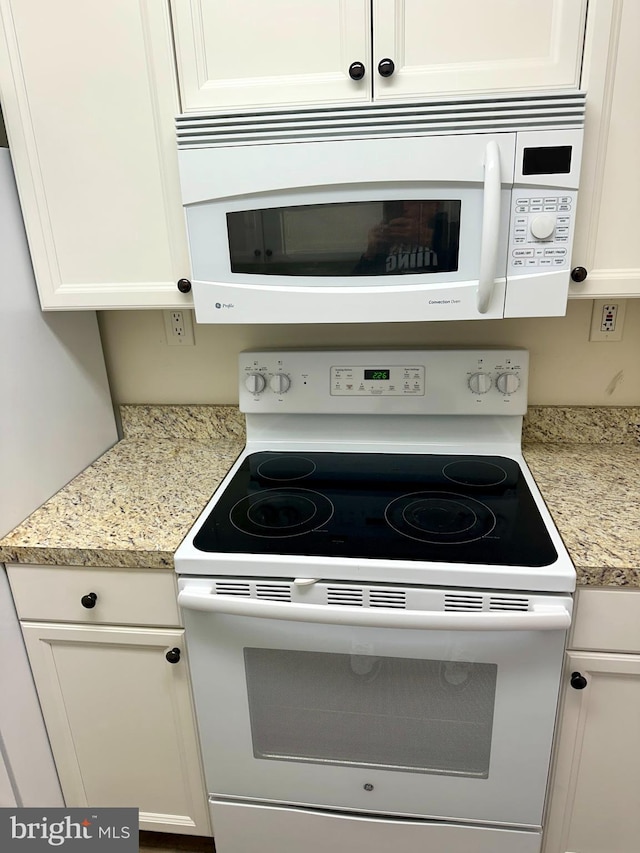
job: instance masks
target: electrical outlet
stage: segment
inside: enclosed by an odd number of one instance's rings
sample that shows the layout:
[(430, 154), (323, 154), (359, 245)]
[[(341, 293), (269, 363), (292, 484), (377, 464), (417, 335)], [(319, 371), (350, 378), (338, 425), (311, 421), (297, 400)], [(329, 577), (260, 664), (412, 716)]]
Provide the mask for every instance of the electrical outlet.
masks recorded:
[(190, 346), (194, 345), (194, 331), (192, 315), (191, 311), (183, 310), (167, 310), (163, 312), (167, 344), (170, 346)]
[(626, 308), (626, 300), (594, 300), (593, 305), (589, 341), (618, 341), (622, 339), (624, 320)]

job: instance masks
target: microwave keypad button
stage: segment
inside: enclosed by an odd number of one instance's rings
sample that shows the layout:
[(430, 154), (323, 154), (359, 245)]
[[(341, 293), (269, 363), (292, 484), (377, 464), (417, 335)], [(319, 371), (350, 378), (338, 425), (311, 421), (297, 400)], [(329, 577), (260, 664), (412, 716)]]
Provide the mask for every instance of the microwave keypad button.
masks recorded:
[(544, 250), (545, 256), (548, 257), (564, 257), (567, 253), (567, 249), (563, 247), (557, 248), (548, 248)]
[(515, 217), (514, 222), (515, 226), (522, 226), (522, 225), (526, 226), (528, 222), (528, 218), (525, 216), (519, 216)]
[(531, 212), (542, 212), (543, 210), (543, 205), (541, 204), (531, 204), (529, 208)]
[(523, 259), (515, 259), (513, 262), (513, 266), (516, 267), (524, 266), (524, 262), (525, 263)]
[(570, 211), (571, 209), (571, 205), (566, 203), (560, 203), (558, 206), (558, 210), (561, 211)]
[(553, 265), (563, 265), (565, 262), (566, 261), (562, 258), (553, 258)]
[(569, 238), (568, 235), (562, 235), (556, 237), (556, 242), (561, 243), (567, 242)]
[(557, 210), (557, 205), (555, 204), (547, 204), (545, 203), (542, 209), (546, 212), (552, 212)]
[(542, 205), (543, 203), (543, 198), (540, 198), (536, 197), (538, 198), (533, 198), (530, 200), (530, 204), (535, 205)]
[(540, 257), (544, 256), (544, 249), (539, 248), (534, 250), (534, 253), (536, 257)]
[(516, 214), (517, 213), (524, 213), (528, 212), (530, 206), (526, 205), (517, 205), (515, 209)]
[(533, 249), (514, 249), (513, 252), (513, 258), (526, 257), (533, 257), (534, 251)]
[(547, 197), (549, 198), (544, 198), (544, 204), (557, 204), (558, 200), (557, 198), (553, 197)]
[(570, 223), (570, 217), (566, 216), (561, 216), (557, 217), (557, 225), (559, 226), (563, 226), (567, 225), (567, 227)]
[(573, 199), (569, 196), (563, 196), (558, 199), (559, 203), (564, 204), (571, 204), (572, 200)]
[(513, 242), (516, 244), (522, 244), (527, 242), (526, 237), (516, 236), (518, 237), (515, 237)]
[(552, 259), (548, 258), (546, 259), (541, 259), (540, 261), (540, 265), (543, 266), (551, 266), (552, 264)]
[(520, 199), (516, 199), (516, 205), (528, 205), (529, 203), (529, 199), (527, 198), (518, 198)]
[(517, 235), (526, 236), (527, 232), (527, 230), (526, 226), (516, 226), (514, 230), (514, 234)]
[(529, 266), (536, 266), (538, 265), (538, 261), (534, 258), (535, 259), (529, 259), (526, 261), (526, 265)]

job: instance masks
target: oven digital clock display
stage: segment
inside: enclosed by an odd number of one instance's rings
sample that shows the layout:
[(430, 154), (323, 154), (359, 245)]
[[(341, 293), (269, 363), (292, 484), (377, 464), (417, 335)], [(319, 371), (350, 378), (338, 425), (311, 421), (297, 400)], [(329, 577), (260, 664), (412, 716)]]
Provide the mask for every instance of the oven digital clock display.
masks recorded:
[(363, 364), (359, 365), (341, 365), (330, 367), (330, 392), (331, 396), (356, 397), (364, 397), (425, 396), (425, 366), (420, 364), (400, 364), (387, 367), (367, 367)]

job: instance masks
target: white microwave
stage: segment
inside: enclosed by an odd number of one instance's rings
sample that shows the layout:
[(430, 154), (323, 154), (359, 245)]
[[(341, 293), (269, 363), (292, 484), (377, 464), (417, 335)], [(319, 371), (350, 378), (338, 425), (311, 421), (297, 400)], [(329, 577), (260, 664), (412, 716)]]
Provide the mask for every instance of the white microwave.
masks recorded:
[(584, 92), (405, 106), (376, 106), (290, 112), (178, 117), (178, 155), (192, 269), (193, 298), (198, 323), (336, 323), (422, 321), (565, 315), (566, 309), (583, 135)]

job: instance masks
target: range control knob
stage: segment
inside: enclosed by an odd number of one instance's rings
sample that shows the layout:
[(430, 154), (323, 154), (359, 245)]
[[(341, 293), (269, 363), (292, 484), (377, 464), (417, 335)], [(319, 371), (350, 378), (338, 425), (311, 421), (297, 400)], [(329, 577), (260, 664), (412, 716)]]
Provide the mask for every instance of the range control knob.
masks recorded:
[(499, 391), (507, 396), (517, 391), (520, 386), (520, 377), (514, 373), (502, 373), (497, 377), (496, 384)]
[(543, 240), (549, 240), (553, 235), (556, 224), (556, 217), (550, 214), (541, 214), (534, 217), (530, 223), (530, 229), (532, 234), (536, 239)]
[(245, 386), (250, 393), (255, 394), (259, 394), (264, 391), (266, 384), (266, 379), (261, 373), (255, 372), (250, 372), (245, 378)]
[(291, 383), (290, 377), (283, 373), (275, 373), (271, 378), (269, 383), (273, 392), (277, 394), (284, 394), (289, 390)]
[(475, 394), (483, 394), (489, 391), (491, 387), (491, 378), (489, 374), (481, 372), (478, 372), (473, 374), (469, 377), (468, 384), (471, 391)]

